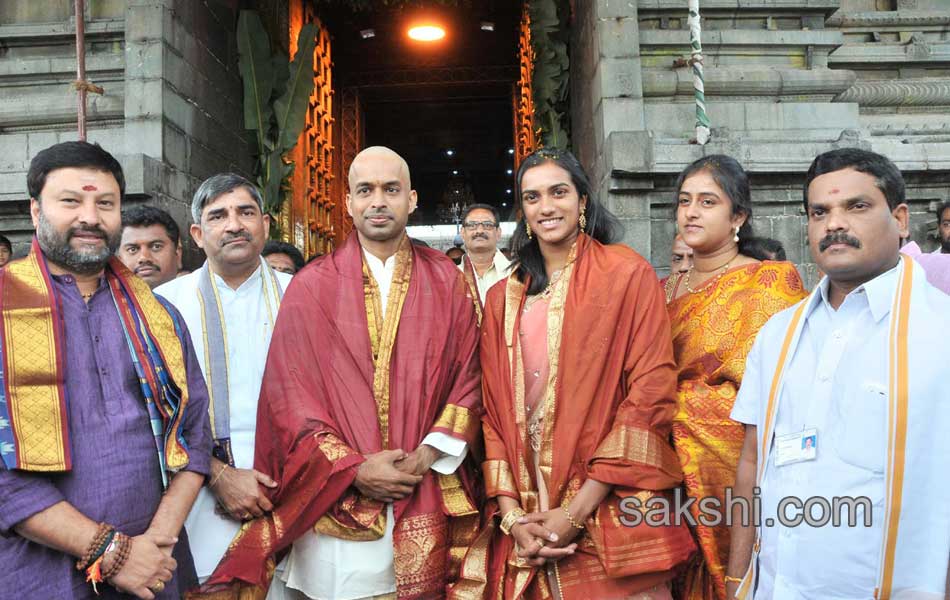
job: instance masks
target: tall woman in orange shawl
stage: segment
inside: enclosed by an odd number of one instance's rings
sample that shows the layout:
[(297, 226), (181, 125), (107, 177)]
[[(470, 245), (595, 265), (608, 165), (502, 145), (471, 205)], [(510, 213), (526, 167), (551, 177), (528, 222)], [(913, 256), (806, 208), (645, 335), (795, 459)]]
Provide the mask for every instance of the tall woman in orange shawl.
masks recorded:
[[(759, 328), (773, 315), (806, 296), (796, 268), (789, 262), (759, 261), (742, 253), (743, 242), (751, 237), (752, 208), (748, 178), (740, 164), (729, 156), (713, 155), (692, 162), (677, 179), (676, 225), (685, 243), (693, 249), (693, 266), (684, 273), (672, 274), (665, 286), (678, 371), (678, 408), (673, 425), (673, 441), (682, 466), (688, 495), (696, 498), (715, 497), (724, 502), (725, 488), (733, 485), (744, 434), (743, 426), (729, 418), (743, 374), (745, 361)], [(694, 530), (701, 549), (675, 587), (677, 598), (696, 600), (725, 599), (724, 570), (728, 560), (729, 528), (698, 525)], [(695, 518), (699, 517), (698, 504), (690, 505)]]
[(619, 228), (617, 220), (591, 196), (589, 181), (575, 158), (567, 152), (544, 149), (526, 158), (518, 172), (517, 186), (525, 219), (517, 228), (518, 263), (514, 274), (488, 291), (482, 336), (485, 460), (483, 467), (492, 522), (488, 585), (491, 599), (669, 598), (668, 580), (695, 548), (686, 527), (635, 525), (642, 512), (634, 508), (681, 485), (681, 471), (668, 437), (674, 412), (675, 367), (661, 288), (649, 263), (625, 246), (609, 245)]

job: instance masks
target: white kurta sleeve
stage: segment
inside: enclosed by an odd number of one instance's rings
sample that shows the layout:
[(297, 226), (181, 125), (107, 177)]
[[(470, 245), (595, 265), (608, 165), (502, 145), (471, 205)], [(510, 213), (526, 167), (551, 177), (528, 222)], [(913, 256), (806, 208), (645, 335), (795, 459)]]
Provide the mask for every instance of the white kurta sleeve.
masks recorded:
[(439, 432), (428, 433), (422, 442), (422, 444), (428, 445), (440, 451), (446, 455), (434, 462), (431, 468), (437, 472), (446, 475), (454, 473), (463, 461), (467, 453), (467, 443), (458, 439)]

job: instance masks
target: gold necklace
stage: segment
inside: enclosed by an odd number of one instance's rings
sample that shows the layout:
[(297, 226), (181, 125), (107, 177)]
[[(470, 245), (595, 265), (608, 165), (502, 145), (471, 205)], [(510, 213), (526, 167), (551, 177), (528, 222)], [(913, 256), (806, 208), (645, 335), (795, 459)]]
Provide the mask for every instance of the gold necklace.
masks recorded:
[[(695, 290), (690, 285), (690, 278), (693, 271), (693, 266), (691, 265), (687, 271), (684, 280), (684, 285), (689, 293), (695, 294), (700, 292), (703, 290)], [(733, 257), (719, 269), (718, 275), (711, 279), (713, 282), (717, 282), (729, 268), (732, 262), (737, 257)], [(708, 283), (708, 280), (702, 284)]]
[(557, 270), (552, 273), (548, 283), (544, 290), (538, 294), (530, 296), (526, 299), (523, 312), (527, 312), (530, 307), (537, 301), (550, 297), (563, 274), (567, 269), (576, 259), (576, 240), (570, 250), (567, 261), (561, 269)]

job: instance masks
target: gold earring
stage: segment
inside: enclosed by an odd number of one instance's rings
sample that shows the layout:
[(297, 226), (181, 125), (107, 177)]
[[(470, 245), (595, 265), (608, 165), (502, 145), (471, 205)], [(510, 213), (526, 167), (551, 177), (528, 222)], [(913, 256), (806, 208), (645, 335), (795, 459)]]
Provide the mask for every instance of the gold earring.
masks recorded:
[(733, 240), (734, 242), (738, 243), (739, 241), (739, 233), (740, 227), (736, 226), (738, 227), (735, 227), (735, 234)]
[(580, 213), (579, 224), (581, 231), (585, 231), (587, 226), (587, 222), (585, 213), (586, 211), (586, 205), (581, 206)]
[(526, 219), (525, 223), (525, 227), (527, 236), (530, 241), (532, 238), (532, 232), (528, 223)]

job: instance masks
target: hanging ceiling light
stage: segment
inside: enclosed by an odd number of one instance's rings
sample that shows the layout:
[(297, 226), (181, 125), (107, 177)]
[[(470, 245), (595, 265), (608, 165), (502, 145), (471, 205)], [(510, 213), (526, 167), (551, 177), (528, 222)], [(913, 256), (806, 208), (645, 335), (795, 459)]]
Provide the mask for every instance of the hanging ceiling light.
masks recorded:
[(408, 32), (408, 36), (414, 40), (424, 42), (433, 42), (444, 38), (446, 34), (445, 29), (440, 26), (432, 24), (427, 24), (425, 25), (419, 25), (411, 27)]

